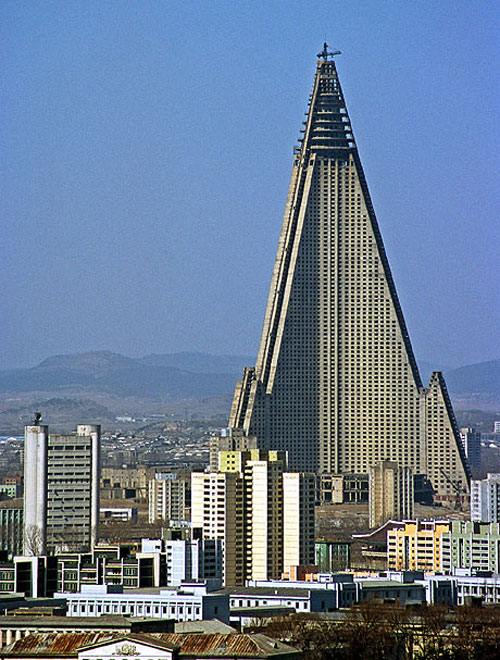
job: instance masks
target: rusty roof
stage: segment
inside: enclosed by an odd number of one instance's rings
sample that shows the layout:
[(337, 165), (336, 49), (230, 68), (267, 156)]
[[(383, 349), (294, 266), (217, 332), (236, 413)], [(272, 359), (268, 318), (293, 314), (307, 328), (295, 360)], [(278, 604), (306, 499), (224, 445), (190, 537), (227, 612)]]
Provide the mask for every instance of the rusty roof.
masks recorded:
[(81, 647), (95, 644), (97, 642), (118, 637), (118, 635), (107, 632), (78, 632), (74, 633), (60, 632), (41, 633), (36, 632), (23, 637), (7, 647), (2, 648), (2, 656), (8, 654), (14, 656), (22, 655), (25, 656), (35, 656), (39, 655), (56, 657), (76, 655), (76, 650)]
[(121, 639), (132, 639), (162, 646), (179, 648), (179, 655), (190, 657), (235, 657), (258, 658), (285, 655), (300, 655), (299, 650), (261, 634), (245, 634), (231, 633), (227, 634), (179, 633), (155, 633), (121, 634), (106, 632), (87, 632), (69, 633), (63, 632), (39, 633), (35, 632), (2, 649), (2, 658), (29, 657), (76, 657), (79, 648), (95, 646), (105, 642)]
[(230, 633), (226, 634), (170, 633), (157, 633), (157, 637), (180, 647), (180, 655), (193, 656), (211, 656), (215, 655), (220, 656), (258, 657), (293, 652), (297, 650), (264, 635)]

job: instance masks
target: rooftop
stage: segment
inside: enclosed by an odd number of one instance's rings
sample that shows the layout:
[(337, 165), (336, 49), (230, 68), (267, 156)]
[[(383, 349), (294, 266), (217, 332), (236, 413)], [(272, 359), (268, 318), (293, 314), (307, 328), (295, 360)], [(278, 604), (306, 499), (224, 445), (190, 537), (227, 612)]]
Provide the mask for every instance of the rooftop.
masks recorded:
[(81, 632), (79, 633), (34, 633), (20, 639), (2, 650), (2, 658), (29, 657), (76, 657), (78, 649), (96, 645), (109, 641), (125, 639), (131, 639), (169, 648), (179, 648), (179, 656), (256, 658), (287, 656), (300, 656), (300, 652), (294, 648), (261, 634), (237, 634), (161, 633), (121, 635), (103, 632)]

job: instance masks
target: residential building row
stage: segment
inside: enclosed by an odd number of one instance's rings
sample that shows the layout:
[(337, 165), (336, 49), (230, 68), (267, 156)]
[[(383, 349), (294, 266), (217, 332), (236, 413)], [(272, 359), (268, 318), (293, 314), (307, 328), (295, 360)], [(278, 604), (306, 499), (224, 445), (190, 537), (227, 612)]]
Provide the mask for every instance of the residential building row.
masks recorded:
[(402, 526), (387, 530), (387, 562), (389, 570), (422, 570), (449, 574), (456, 569), (470, 569), (480, 571), (500, 572), (500, 523), (485, 523), (464, 521), (415, 520), (403, 522)]
[(132, 552), (131, 546), (106, 544), (98, 544), (88, 553), (62, 552), (53, 556), (28, 557), (16, 556), (11, 560), (0, 564), (0, 595), (20, 592), (32, 597), (51, 595), (57, 591), (67, 593), (78, 592), (84, 586), (101, 584), (129, 588), (155, 588), (165, 586), (179, 587), (184, 581), (215, 580), (220, 586), (222, 579), (223, 551), (221, 542), (217, 540), (190, 539), (142, 540), (140, 551)]

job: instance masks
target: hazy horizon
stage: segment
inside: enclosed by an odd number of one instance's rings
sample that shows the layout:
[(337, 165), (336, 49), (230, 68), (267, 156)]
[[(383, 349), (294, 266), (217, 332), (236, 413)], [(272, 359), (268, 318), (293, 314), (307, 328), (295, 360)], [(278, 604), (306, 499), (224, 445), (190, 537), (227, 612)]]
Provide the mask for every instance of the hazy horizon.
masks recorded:
[[(213, 353), (204, 351), (192, 350), (154, 352), (152, 353), (139, 353), (134, 355), (123, 353), (109, 349), (104, 348), (102, 349), (79, 351), (63, 351), (44, 356), (32, 363), (28, 363), (23, 365), (3, 366), (0, 362), (0, 370), (3, 371), (14, 369), (29, 369), (37, 366), (46, 360), (54, 357), (76, 355), (91, 353), (110, 353), (134, 359), (138, 359), (154, 355), (173, 355), (186, 353), (193, 354), (208, 355), (215, 358), (226, 358), (230, 357), (239, 358), (251, 358), (248, 362), (248, 366), (253, 366), (256, 356), (249, 353), (238, 352), (236, 353)], [(459, 368), (486, 362), (492, 362), (500, 360), (499, 356), (494, 357), (474, 363), (460, 364), (446, 364), (442, 362), (436, 363), (430, 360), (416, 356), (420, 371), (422, 366), (439, 371), (459, 369)]]
[(107, 350), (130, 356), (191, 351), (225, 355), (256, 355), (296, 144), (312, 86), (317, 53), (325, 40), (341, 52), (337, 64), (357, 143), (415, 355), (425, 362), (456, 367), (499, 358), (500, 310), (498, 291), (498, 135), (498, 49), (496, 37), (500, 14), (497, 3), (424, 2), (416, 4), (362, 0), (356, 4), (299, 2), (173, 2), (71, 3), (6, 0), (1, 7), (3, 101), (3, 177), (1, 262), (2, 368), (30, 367), (55, 354)]

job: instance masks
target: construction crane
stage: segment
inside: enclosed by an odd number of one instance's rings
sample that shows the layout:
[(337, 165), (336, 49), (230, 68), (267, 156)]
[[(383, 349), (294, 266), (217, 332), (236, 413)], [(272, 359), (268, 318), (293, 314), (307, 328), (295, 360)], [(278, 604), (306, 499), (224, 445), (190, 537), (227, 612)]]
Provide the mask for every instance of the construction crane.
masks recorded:
[(317, 58), (319, 59), (323, 58), (324, 61), (327, 61), (329, 57), (332, 58), (337, 55), (341, 54), (341, 50), (337, 50), (329, 52), (327, 43), (325, 42), (323, 46), (323, 51), (317, 54)]
[(462, 494), (466, 492), (466, 489), (464, 488), (460, 479), (452, 480), (446, 472), (440, 467), (439, 470), (443, 475), (447, 481), (452, 487), (456, 494), (454, 509), (457, 510), (462, 511)]

